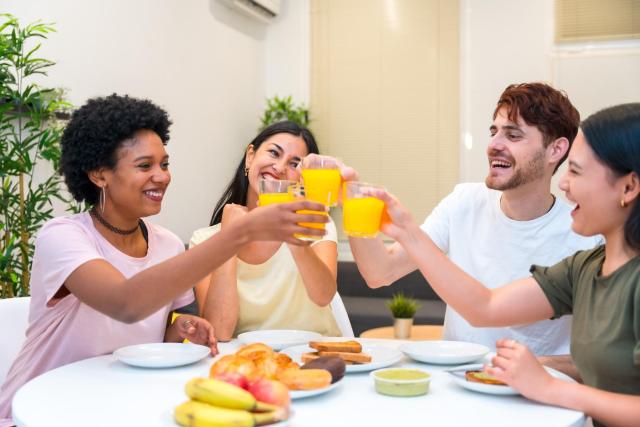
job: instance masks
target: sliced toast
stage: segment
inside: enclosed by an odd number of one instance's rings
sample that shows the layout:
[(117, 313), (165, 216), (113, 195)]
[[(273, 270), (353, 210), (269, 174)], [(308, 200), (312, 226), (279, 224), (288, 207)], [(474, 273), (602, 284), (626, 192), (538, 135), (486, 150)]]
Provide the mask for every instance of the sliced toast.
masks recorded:
[(318, 351), (340, 352), (351, 353), (359, 353), (362, 351), (362, 347), (360, 343), (356, 341), (353, 340), (349, 341), (310, 341), (309, 344), (310, 347)]

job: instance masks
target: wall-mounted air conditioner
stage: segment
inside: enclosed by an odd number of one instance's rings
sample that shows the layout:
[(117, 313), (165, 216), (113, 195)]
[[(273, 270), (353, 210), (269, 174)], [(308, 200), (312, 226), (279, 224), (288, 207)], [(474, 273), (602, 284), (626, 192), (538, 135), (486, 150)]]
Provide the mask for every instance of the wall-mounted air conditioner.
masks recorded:
[(271, 22), (278, 14), (280, 10), (280, 0), (221, 0), (234, 10), (245, 15), (267, 24)]

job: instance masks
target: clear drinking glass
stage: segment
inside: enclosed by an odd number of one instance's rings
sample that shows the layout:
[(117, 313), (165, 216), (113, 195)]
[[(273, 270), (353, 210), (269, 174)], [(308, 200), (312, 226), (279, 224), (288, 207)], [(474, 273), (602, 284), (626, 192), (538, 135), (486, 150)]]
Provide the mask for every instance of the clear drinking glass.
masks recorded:
[(340, 190), (341, 179), (340, 168), (340, 161), (333, 157), (317, 155), (304, 157), (301, 167), (301, 172), (306, 194), (306, 199), (324, 204), (327, 206), (337, 206), (338, 198), (338, 194)]
[(366, 238), (374, 238), (380, 230), (380, 225), (384, 206), (384, 202), (370, 195), (371, 189), (382, 189), (383, 187), (377, 185), (360, 182), (351, 181), (345, 183), (345, 193), (343, 203), (343, 227), (345, 234), (351, 237)]

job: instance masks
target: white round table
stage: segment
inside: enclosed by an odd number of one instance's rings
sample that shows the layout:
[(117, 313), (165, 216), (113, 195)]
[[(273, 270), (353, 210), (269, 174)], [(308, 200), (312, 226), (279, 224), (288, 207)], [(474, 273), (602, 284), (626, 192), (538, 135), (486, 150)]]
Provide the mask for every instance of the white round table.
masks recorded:
[[(136, 368), (122, 363), (111, 355), (88, 359), (61, 367), (44, 374), (25, 384), (16, 394), (13, 403), (13, 418), (18, 427), (134, 427), (176, 427), (172, 417), (173, 408), (186, 399), (183, 389), (186, 382), (194, 376), (207, 376), (212, 361), (210, 357), (189, 366), (160, 369)], [(514, 426), (577, 427), (584, 425), (584, 416), (580, 412), (536, 403), (519, 396), (499, 396), (483, 394), (467, 390), (455, 384), (445, 370), (446, 366), (421, 364), (404, 357), (397, 365), (418, 367), (432, 373), (431, 387), (427, 395), (409, 398), (388, 397), (376, 393), (369, 373), (350, 373), (332, 390), (324, 394), (292, 401), (293, 415), (286, 425), (291, 427), (338, 426), (352, 425), (363, 426), (398, 426), (402, 425), (510, 427)], [(407, 341), (359, 339), (362, 343), (396, 348)], [(240, 345), (236, 342), (220, 344), (221, 354), (231, 353)]]

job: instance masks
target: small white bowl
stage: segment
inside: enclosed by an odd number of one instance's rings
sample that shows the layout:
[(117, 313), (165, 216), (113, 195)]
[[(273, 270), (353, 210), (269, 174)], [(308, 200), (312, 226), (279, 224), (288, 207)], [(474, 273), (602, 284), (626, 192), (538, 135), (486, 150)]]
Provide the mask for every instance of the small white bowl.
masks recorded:
[(430, 374), (423, 370), (412, 368), (387, 368), (374, 371), (370, 374), (374, 381), (376, 391), (381, 394), (392, 396), (403, 397), (419, 396), (428, 393), (431, 379)]

